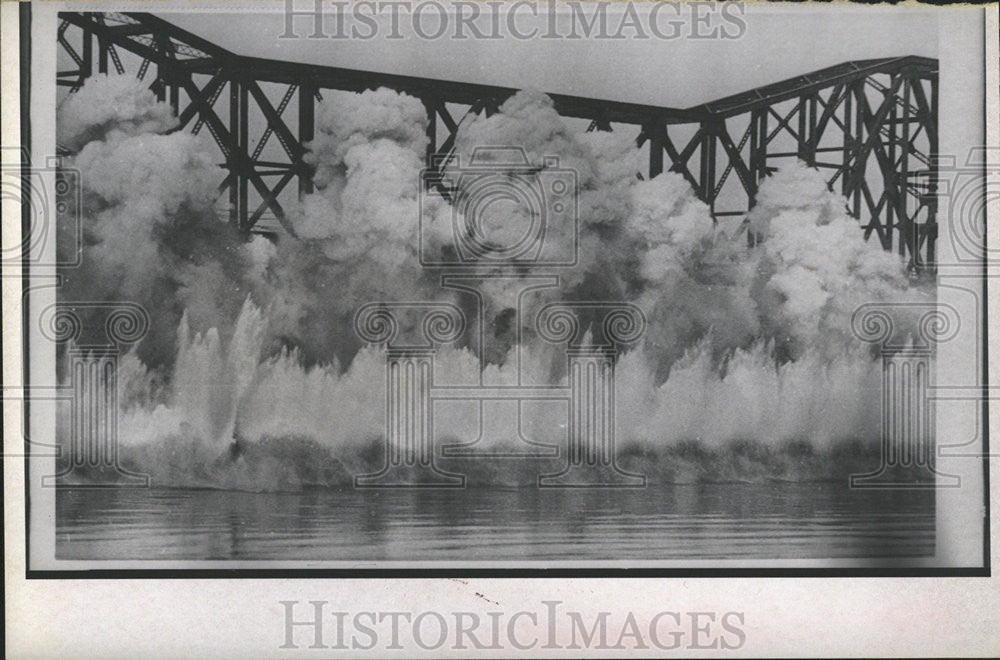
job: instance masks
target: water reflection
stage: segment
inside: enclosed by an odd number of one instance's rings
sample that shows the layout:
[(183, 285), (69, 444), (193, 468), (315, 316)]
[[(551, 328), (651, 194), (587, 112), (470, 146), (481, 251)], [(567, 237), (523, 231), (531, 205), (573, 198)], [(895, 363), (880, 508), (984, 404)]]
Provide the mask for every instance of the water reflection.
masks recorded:
[(336, 560), (547, 560), (910, 557), (934, 554), (934, 500), (932, 491), (851, 491), (843, 483), (674, 485), (640, 490), (559, 490), (518, 489), (315, 491), (300, 493), (254, 493), (200, 490), (60, 490), (57, 494), (57, 558), (65, 559), (241, 559)]

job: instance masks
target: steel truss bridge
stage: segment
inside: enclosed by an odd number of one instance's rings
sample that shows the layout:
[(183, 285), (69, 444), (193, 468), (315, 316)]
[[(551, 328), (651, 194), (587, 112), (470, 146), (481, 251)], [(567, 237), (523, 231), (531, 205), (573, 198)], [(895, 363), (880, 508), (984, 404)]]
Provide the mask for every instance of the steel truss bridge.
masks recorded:
[[(877, 237), (884, 249), (898, 252), (913, 272), (933, 271), (936, 233), (937, 127), (938, 84), (936, 59), (907, 56), (844, 63), (694, 107), (671, 108), (550, 93), (556, 110), (570, 121), (587, 122), (587, 130), (637, 130), (636, 146), (648, 154), (648, 177), (668, 169), (685, 176), (716, 218), (744, 215), (753, 205), (761, 180), (785, 160), (795, 158), (827, 171), (829, 188), (844, 195), (866, 238)], [(314, 135), (316, 105), (328, 90), (356, 92), (385, 87), (420, 98), (427, 110), (427, 165), (437, 168), (451, 156), (459, 127), (469, 116), (494, 113), (517, 89), (240, 56), (148, 13), (79, 13), (60, 13), (57, 84), (74, 92), (94, 73), (134, 71), (164, 101), (168, 101), (179, 119), (178, 130), (209, 131), (221, 150), (228, 173), (220, 188), (228, 192), (228, 220), (245, 231), (262, 231), (274, 219), (294, 234), (281, 203), (312, 191), (312, 168), (303, 158)]]

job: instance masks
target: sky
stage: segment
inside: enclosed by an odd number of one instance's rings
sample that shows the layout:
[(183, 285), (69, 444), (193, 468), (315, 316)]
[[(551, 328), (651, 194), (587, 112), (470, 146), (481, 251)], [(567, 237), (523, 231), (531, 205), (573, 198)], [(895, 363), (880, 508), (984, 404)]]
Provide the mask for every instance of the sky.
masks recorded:
[[(932, 9), (851, 7), (745, 6), (745, 31), (739, 39), (549, 39), (521, 40), (509, 37), (496, 40), (442, 38), (437, 40), (417, 39), (407, 14), (399, 20), (401, 39), (389, 39), (388, 9), (383, 15), (379, 33), (372, 39), (307, 39), (314, 24), (312, 18), (298, 18), (293, 25), (300, 38), (279, 38), (286, 26), (280, 3), (273, 11), (206, 13), (160, 13), (163, 18), (240, 54), (293, 61), (497, 85), (673, 107), (687, 107), (849, 60), (910, 55), (937, 57), (939, 12)], [(535, 19), (521, 6), (516, 28), (530, 32), (534, 19), (541, 28), (546, 16)], [(335, 32), (333, 7), (327, 4), (325, 31)], [(427, 32), (436, 28), (437, 14), (429, 11), (423, 23)], [(314, 6), (310, 1), (296, 0), (295, 9), (308, 10)], [(608, 25), (617, 26), (622, 18), (609, 13)], [(723, 24), (736, 31), (735, 22)]]

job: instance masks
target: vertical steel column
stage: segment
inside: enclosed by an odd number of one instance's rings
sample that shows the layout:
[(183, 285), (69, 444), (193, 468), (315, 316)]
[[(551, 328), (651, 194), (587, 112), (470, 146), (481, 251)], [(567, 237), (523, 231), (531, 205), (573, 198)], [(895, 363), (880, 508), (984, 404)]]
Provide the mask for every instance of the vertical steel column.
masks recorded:
[[(816, 135), (817, 123), (817, 93), (799, 97), (798, 102), (798, 157), (812, 167), (816, 165), (816, 152), (818, 136)], [(831, 95), (831, 102), (834, 100)]]
[(854, 83), (854, 91), (856, 98), (855, 135), (854, 154), (851, 167), (848, 171), (850, 175), (850, 187), (853, 204), (852, 208), (854, 216), (861, 220), (862, 191), (860, 184), (865, 175), (864, 169), (867, 165), (867, 161), (861, 158), (861, 149), (866, 140), (866, 126), (864, 114), (864, 99), (862, 98), (865, 93), (864, 89), (865, 83), (863, 79)]
[[(310, 81), (301, 83), (298, 91), (299, 95), (298, 104), (299, 104), (298, 133), (299, 142), (305, 148), (307, 143), (313, 140), (315, 136), (315, 100), (316, 90), (314, 84)], [(312, 179), (313, 169), (303, 160), (298, 173), (299, 193), (300, 200), (303, 196), (313, 193), (313, 183)]]
[[(241, 178), (240, 173), (240, 162), (236, 151), (235, 144), (231, 144), (226, 162), (230, 173), (229, 196), (229, 223), (237, 228), (241, 226), (239, 183)], [(230, 135), (234, 137), (234, 141), (239, 132), (240, 120), (240, 104), (239, 83), (234, 79), (229, 80), (229, 125)]]
[[(807, 162), (812, 166), (816, 166), (818, 144), (820, 137), (818, 133), (819, 127), (818, 100), (818, 92), (815, 92), (808, 97), (808, 108), (809, 112), (807, 126), (806, 145), (807, 143)], [(834, 96), (831, 94), (829, 102), (834, 102)]]
[(179, 114), (179, 86), (174, 79), (172, 80), (169, 89), (169, 102), (175, 116)]
[[(166, 102), (166, 86), (171, 72), (167, 64), (163, 61), (158, 61), (156, 67), (157, 74), (156, 79), (151, 87), (154, 91), (159, 102)], [(163, 60), (167, 49), (163, 42), (166, 37), (157, 32), (152, 33), (153, 47)]]
[(235, 149), (238, 164), (242, 163), (237, 169), (237, 178), (239, 199), (238, 204), (238, 225), (241, 230), (249, 230), (249, 206), (248, 195), (249, 173), (246, 169), (253, 167), (253, 163), (249, 162), (248, 139), (248, 88), (245, 82), (241, 80), (237, 83), (238, 97), (238, 131), (233, 134), (236, 142)]
[(904, 257), (906, 248), (905, 236), (902, 225), (904, 219), (897, 215), (899, 180), (895, 170), (897, 139), (896, 133), (898, 116), (896, 98), (889, 99), (890, 107), (888, 115), (881, 125), (874, 128), (880, 132), (879, 143), (875, 148), (883, 148), (882, 140), (883, 128), (887, 128), (887, 136), (888, 163), (893, 166), (886, 170), (879, 162), (884, 188), (884, 193), (887, 198), (885, 206), (885, 241), (883, 245), (886, 250), (892, 251), (894, 239), (894, 230), (899, 234), (898, 247), (898, 254)]
[(911, 147), (910, 130), (911, 115), (910, 110), (912, 78), (906, 77), (903, 82), (903, 103), (901, 125), (901, 153), (896, 167), (893, 160), (897, 176), (897, 214), (901, 226), (900, 243), (906, 243), (905, 250), (909, 252), (910, 262), (913, 268), (919, 269), (922, 261), (919, 254), (919, 240), (914, 219), (916, 208), (911, 215), (909, 208), (909, 155)]
[(430, 99), (425, 97), (422, 101), (425, 107), (427, 116), (426, 135), (428, 142), (425, 153), (425, 167), (432, 167), (433, 156), (437, 153), (437, 123), (438, 121), (436, 108), (437, 104), (437, 99)]
[(701, 187), (700, 198), (710, 206), (710, 210), (714, 215), (715, 207), (714, 193), (716, 173), (716, 149), (717, 137), (716, 133), (717, 127), (714, 121), (703, 121), (701, 125), (702, 133), (700, 148), (700, 174), (699, 179)]
[(98, 43), (98, 70), (100, 74), (107, 74), (108, 70), (108, 45), (106, 40), (102, 37), (98, 35), (97, 37)]
[(936, 268), (936, 262), (935, 243), (937, 235), (938, 185), (939, 167), (938, 116), (938, 78), (936, 74), (930, 77), (931, 117), (924, 117), (927, 124), (925, 129), (929, 139), (929, 182), (928, 191), (929, 201), (928, 214), (924, 229), (925, 235), (925, 251), (926, 257), (924, 263), (928, 265), (932, 271)]
[(849, 85), (845, 90), (844, 108), (843, 115), (843, 125), (841, 185), (842, 195), (848, 196), (850, 192), (849, 187), (849, 174), (852, 157), (852, 153), (855, 148), (854, 139), (852, 131), (856, 130), (854, 126), (853, 107), (853, 97), (851, 88)]
[(158, 102), (166, 102), (166, 83), (167, 67), (162, 63), (157, 63), (156, 67), (157, 71), (156, 78), (151, 87), (157, 98)]
[(807, 154), (808, 150), (807, 138), (808, 106), (806, 96), (799, 96), (796, 101), (797, 123), (797, 133), (796, 137), (797, 143), (797, 154), (798, 158), (808, 162), (808, 158)]
[(643, 130), (648, 139), (649, 153), (649, 179), (654, 178), (663, 172), (664, 166), (664, 155), (666, 135), (666, 127), (664, 122), (658, 119), (650, 122), (644, 125)]
[[(748, 211), (754, 207), (756, 202), (756, 194), (763, 179), (767, 176), (766, 163), (767, 133), (767, 109), (758, 109), (751, 110), (750, 119), (751, 129), (750, 144), (749, 167), (753, 188), (752, 194), (748, 195)], [(748, 228), (747, 235), (747, 246), (754, 247), (761, 239), (759, 235)]]
[(86, 29), (82, 29), (82, 63), (80, 68), (81, 80), (91, 77), (93, 73), (93, 33)]
[(756, 192), (759, 187), (759, 183), (764, 177), (762, 160), (764, 155), (763, 142), (766, 136), (762, 134), (762, 115), (765, 111), (758, 109), (753, 109), (750, 114), (750, 128), (751, 132), (750, 139), (749, 168), (751, 177), (754, 184), (754, 190), (753, 195), (748, 198), (748, 208), (752, 208), (755, 203)]
[(760, 114), (759, 119), (760, 123), (758, 132), (759, 136), (759, 166), (758, 183), (769, 174), (767, 162), (769, 141), (768, 126), (768, 110), (765, 108), (759, 111)]

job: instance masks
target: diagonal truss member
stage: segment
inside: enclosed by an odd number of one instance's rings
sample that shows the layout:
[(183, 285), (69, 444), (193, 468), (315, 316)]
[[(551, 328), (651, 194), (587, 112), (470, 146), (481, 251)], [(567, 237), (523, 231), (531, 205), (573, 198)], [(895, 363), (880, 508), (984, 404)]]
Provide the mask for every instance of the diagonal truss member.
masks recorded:
[[(669, 170), (685, 176), (716, 218), (743, 215), (753, 206), (760, 181), (784, 159), (795, 158), (828, 172), (828, 186), (846, 196), (850, 212), (859, 219), (865, 238), (875, 237), (886, 250), (898, 251), (913, 271), (933, 271), (936, 233), (937, 129), (937, 60), (913, 56), (847, 62), (691, 108), (674, 108), (550, 94), (556, 111), (566, 117), (589, 120), (591, 130), (638, 129), (637, 145), (648, 151), (648, 177)], [(494, 113), (517, 89), (240, 56), (148, 13), (61, 12), (57, 41), (76, 68), (57, 72), (57, 84), (76, 90), (95, 71), (106, 74), (110, 62), (118, 73), (125, 71), (120, 51), (138, 57), (136, 76), (143, 79), (152, 64), (157, 72), (151, 88), (161, 100), (169, 102), (178, 116), (178, 130), (207, 128), (223, 153), (228, 174), (220, 187), (229, 194), (230, 222), (249, 232), (266, 213), (294, 234), (279, 199), (294, 180), (300, 195), (312, 192), (312, 168), (305, 158), (307, 142), (314, 138), (315, 105), (324, 90), (361, 91), (385, 87), (420, 98), (427, 110), (428, 165), (439, 166), (451, 157), (460, 124), (469, 116)], [(280, 145), (283, 160), (263, 160), (265, 147), (273, 135)], [(285, 91), (276, 105), (262, 86), (281, 85)], [(249, 128), (254, 118), (266, 127), (253, 145)], [(285, 114), (294, 97), (298, 112), (290, 126)], [(79, 51), (67, 34), (70, 28), (78, 30)], [(228, 98), (228, 112), (216, 110), (220, 98)], [(455, 107), (468, 108), (459, 117)]]

